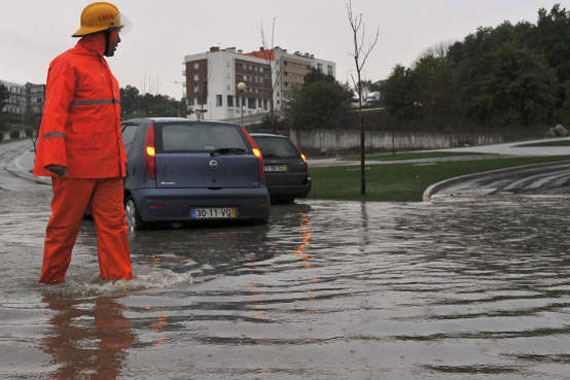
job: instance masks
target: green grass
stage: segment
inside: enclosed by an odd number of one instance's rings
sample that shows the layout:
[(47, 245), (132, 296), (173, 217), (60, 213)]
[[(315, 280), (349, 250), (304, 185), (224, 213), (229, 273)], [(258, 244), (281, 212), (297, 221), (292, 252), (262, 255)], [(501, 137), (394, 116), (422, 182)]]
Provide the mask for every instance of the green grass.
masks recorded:
[(340, 167), (311, 168), (310, 173), (313, 180), (312, 188), (309, 198), (314, 199), (348, 200), (389, 201), (421, 201), (424, 190), (430, 185), (442, 180), (462, 175), (516, 166), (564, 160), (569, 160), (570, 156), (557, 156), (553, 157), (530, 157), (461, 161), (439, 162), (427, 165), (408, 164), (404, 163), (368, 166), (366, 172), (366, 196), (360, 197), (360, 166)]
[(536, 143), (532, 143), (526, 144), (517, 145), (514, 147), (547, 147), (566, 146), (570, 146), (570, 140), (559, 140), (557, 141), (548, 141)]
[[(379, 154), (373, 155), (367, 155), (365, 160), (377, 160), (388, 161), (407, 160), (414, 159), (437, 158), (442, 158), (455, 156), (476, 155), (482, 155), (485, 153), (463, 152), (451, 152), (442, 151), (438, 152), (402, 152), (394, 154), (390, 153)], [(346, 158), (348, 160), (359, 160), (360, 156), (353, 155)]]

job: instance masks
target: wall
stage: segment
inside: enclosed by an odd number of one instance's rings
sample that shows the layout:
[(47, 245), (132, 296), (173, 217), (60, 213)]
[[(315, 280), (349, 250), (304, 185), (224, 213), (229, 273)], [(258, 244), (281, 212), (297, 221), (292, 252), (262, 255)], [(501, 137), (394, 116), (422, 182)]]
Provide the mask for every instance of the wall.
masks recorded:
[[(481, 145), (500, 143), (504, 142), (503, 136), (499, 134), (444, 133), (428, 132), (396, 132), (392, 135), (390, 131), (367, 131), (365, 135), (365, 143), (367, 149), (380, 151), (384, 150), (391, 151), (394, 145), (395, 151), (433, 149), (442, 149), (454, 147)], [(334, 130), (320, 130), (306, 131), (290, 129), (289, 133), (292, 140), (304, 150), (323, 153), (355, 151), (360, 147), (360, 136), (358, 132)]]

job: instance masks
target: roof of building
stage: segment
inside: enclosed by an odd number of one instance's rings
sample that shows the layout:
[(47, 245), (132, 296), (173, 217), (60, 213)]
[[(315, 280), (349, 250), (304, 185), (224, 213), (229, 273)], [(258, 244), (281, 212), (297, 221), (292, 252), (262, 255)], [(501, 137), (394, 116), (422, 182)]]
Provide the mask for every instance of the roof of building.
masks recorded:
[(271, 60), (271, 61), (275, 60), (275, 53), (273, 49), (267, 50), (262, 48), (258, 51), (254, 51), (246, 54), (246, 55), (255, 57), (267, 60)]

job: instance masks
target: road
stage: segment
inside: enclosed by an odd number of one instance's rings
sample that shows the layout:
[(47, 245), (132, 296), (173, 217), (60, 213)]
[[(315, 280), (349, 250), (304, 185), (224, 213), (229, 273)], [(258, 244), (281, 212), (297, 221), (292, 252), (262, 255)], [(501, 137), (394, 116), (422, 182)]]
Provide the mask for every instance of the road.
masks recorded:
[(557, 195), (570, 195), (570, 161), (533, 165), (504, 169), (457, 177), (434, 184), (424, 191), (423, 199), (428, 200), (438, 197), (460, 196), (467, 197), (472, 197), (489, 195), (526, 194)]
[(337, 380), (440, 378), (455, 380), (468, 378), (567, 379), (570, 346), (568, 316), (570, 278), (568, 228), (570, 221), (570, 198), (536, 198), (532, 203), (520, 198), (444, 199), (437, 202), (354, 202), (305, 200), (291, 205), (273, 206), (269, 225), (154, 229), (128, 233), (135, 280), (110, 282), (99, 281), (94, 221), (83, 221), (65, 283), (55, 286), (38, 285), (45, 227), (50, 214), (51, 189), (29, 174), (33, 157), (30, 141), (0, 144), (0, 258), (0, 379), (110, 378), (251, 380), (260, 378)]
[[(504, 169), (453, 178), (430, 186), (424, 193), (424, 201), (437, 197), (463, 196), (467, 197), (504, 194), (531, 194), (554, 195), (570, 195), (570, 161), (534, 165)], [(523, 143), (512, 143), (450, 149), (445, 151), (465, 153), (481, 153), (505, 156), (557, 156), (570, 155), (570, 146), (529, 147), (519, 146)], [(544, 142), (544, 140), (526, 141), (524, 144)], [(553, 139), (567, 142), (570, 138)]]
[(14, 191), (29, 190), (31, 185), (38, 184), (48, 184), (49, 182), (44, 179), (33, 177), (30, 172), (33, 166), (33, 145), (30, 139), (0, 144), (0, 190), (9, 191)]

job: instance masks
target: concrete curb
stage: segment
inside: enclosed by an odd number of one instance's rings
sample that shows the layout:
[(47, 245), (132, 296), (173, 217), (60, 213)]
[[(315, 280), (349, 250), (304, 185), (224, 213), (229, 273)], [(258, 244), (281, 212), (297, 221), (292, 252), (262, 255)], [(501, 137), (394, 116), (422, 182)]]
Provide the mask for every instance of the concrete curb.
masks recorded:
[[(38, 184), (51, 185), (51, 179), (47, 177), (39, 177), (35, 176), (29, 171), (34, 169), (32, 168), (26, 168), (27, 165), (24, 164), (23, 161), (30, 161), (29, 157), (25, 157), (31, 153), (27, 150), (25, 153), (15, 158), (13, 162), (16, 168), (19, 172), (18, 176)], [(31, 161), (33, 162), (33, 157)]]
[[(423, 201), (429, 201), (437, 194), (443, 193), (445, 189), (465, 181), (469, 181), (492, 176), (501, 176), (510, 173), (514, 173), (520, 170), (523, 170), (536, 168), (549, 167), (554, 165), (567, 164), (569, 161), (556, 161), (558, 162), (553, 162), (537, 164), (525, 165), (476, 173), (455, 177), (432, 184), (423, 192)], [(491, 193), (496, 189), (480, 189), (477, 193), (479, 195), (486, 195)], [(475, 196), (475, 191), (471, 193)]]
[(34, 176), (31, 172), (33, 166), (35, 155), (32, 147), (24, 146), (22, 153), (16, 156), (10, 161), (8, 166), (5, 169), (13, 175), (20, 178), (24, 179), (33, 183), (44, 185), (51, 185), (51, 179), (47, 177), (40, 177)]

